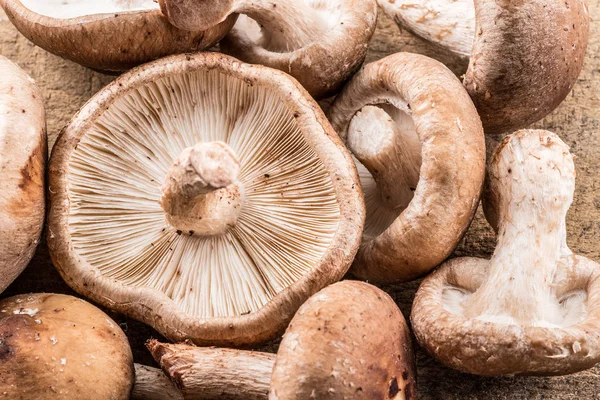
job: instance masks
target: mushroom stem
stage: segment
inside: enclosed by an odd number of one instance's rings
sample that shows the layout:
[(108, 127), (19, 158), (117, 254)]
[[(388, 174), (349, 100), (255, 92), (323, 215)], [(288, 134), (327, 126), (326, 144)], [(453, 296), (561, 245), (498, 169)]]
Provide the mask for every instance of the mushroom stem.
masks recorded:
[(146, 345), (167, 375), (171, 377), (185, 398), (220, 399), (267, 399), (271, 380), (271, 376), (275, 361), (275, 354), (227, 349), (195, 347), (181, 344), (165, 344), (152, 339)]
[(184, 398), (180, 391), (175, 386), (173, 382), (159, 369), (139, 364), (135, 364), (135, 383), (131, 395), (131, 400), (183, 400)]
[(382, 203), (391, 210), (402, 210), (406, 208), (412, 199), (418, 182), (421, 162), (420, 143), (411, 118), (406, 113), (397, 112), (398, 123), (380, 107), (366, 106), (354, 116), (350, 124), (347, 136), (347, 142), (348, 146), (357, 159), (368, 169), (377, 184)]
[(185, 149), (169, 171), (162, 189), (162, 196), (160, 203), (165, 213), (167, 221), (173, 227), (190, 235), (207, 236), (223, 234), (236, 224), (242, 206), (243, 190), (237, 179), (240, 169), (240, 164), (233, 150), (226, 144), (222, 142), (211, 142), (209, 143), (200, 143), (193, 147)]
[(503, 143), (495, 154), (489, 174), (489, 191), (491, 203), (499, 218), (499, 232), (497, 249), (490, 262), (490, 270), (483, 284), (464, 304), (464, 316), (482, 320), (526, 326), (561, 326), (562, 320), (559, 301), (552, 285), (563, 257), (571, 253), (566, 244), (566, 215), (573, 198), (575, 176), (573, 161), (566, 145), (555, 136), (543, 131), (522, 131)]
[(263, 37), (263, 47), (268, 50), (285, 52), (301, 48), (321, 37), (328, 25), (324, 15), (319, 14), (316, 7), (309, 5), (310, 0), (251, 0), (243, 3), (239, 8), (239, 12), (245, 14), (257, 22), (260, 26)]

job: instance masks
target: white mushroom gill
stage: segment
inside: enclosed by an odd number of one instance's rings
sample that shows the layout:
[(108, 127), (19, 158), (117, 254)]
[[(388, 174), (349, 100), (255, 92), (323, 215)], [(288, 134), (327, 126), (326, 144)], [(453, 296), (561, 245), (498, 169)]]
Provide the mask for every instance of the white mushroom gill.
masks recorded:
[(339, 1), (321, 0), (291, 0), (279, 1), (275, 3), (271, 0), (260, 0), (252, 3), (241, 10), (245, 15), (241, 15), (233, 29), (236, 35), (244, 37), (269, 51), (281, 53), (297, 50), (315, 41), (323, 39), (323, 35), (330, 29), (340, 23), (341, 13)]
[(393, 18), (400, 25), (428, 41), (437, 44), (455, 54), (465, 57), (469, 57), (475, 36), (475, 9), (473, 0), (377, 0), (385, 13)]
[[(260, 85), (249, 86), (242, 80), (211, 70), (166, 77), (130, 91), (113, 103), (84, 135), (71, 157), (68, 172), (70, 200), (69, 227), (74, 248), (78, 255), (103, 274), (131, 286), (155, 288), (170, 297), (185, 312), (196, 317), (236, 316), (255, 311), (265, 305), (273, 296), (298, 280), (320, 261), (339, 227), (340, 211), (329, 173), (302, 134), (293, 115), (273, 91)], [(234, 226), (221, 235), (202, 236), (180, 231), (168, 223), (160, 203), (162, 186), (173, 164), (185, 150), (203, 142), (220, 142), (227, 144), (235, 153), (240, 164), (238, 180), (244, 191), (242, 208)]]
[(587, 313), (587, 296), (585, 279), (577, 279), (582, 273), (566, 243), (566, 215), (573, 198), (575, 176), (573, 160), (567, 146), (555, 135), (538, 134), (536, 130), (524, 135), (515, 134), (492, 160), (489, 175), (490, 191), (495, 194), (499, 220), (498, 244), (495, 253), (489, 263), (489, 270), (480, 286), (474, 292), (450, 287), (446, 288), (443, 297), (447, 311), (470, 318), (504, 324), (540, 327), (567, 327), (583, 321)]
[(74, 18), (88, 15), (129, 11), (150, 10), (159, 10), (159, 5), (153, 0), (85, 0), (20, 0), (23, 5), (30, 10), (38, 14), (58, 19), (63, 19)]
[(368, 240), (376, 237), (383, 233), (408, 205), (412, 199), (418, 183), (421, 163), (421, 145), (412, 119), (410, 115), (390, 105), (363, 107), (353, 118), (350, 124), (347, 137), (347, 144), (356, 158), (359, 175), (365, 196), (365, 201), (367, 213), (364, 237)]

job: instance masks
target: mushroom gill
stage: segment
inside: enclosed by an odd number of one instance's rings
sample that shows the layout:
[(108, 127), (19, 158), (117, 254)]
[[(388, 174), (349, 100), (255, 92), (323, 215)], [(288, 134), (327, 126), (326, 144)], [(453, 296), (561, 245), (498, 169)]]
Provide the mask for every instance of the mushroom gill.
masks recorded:
[[(75, 253), (106, 276), (132, 287), (150, 287), (165, 293), (187, 314), (198, 318), (237, 316), (257, 311), (277, 294), (297, 281), (322, 259), (339, 226), (340, 208), (328, 170), (303, 135), (294, 114), (273, 90), (263, 85), (257, 85), (215, 69), (208, 69), (164, 77), (130, 89), (118, 98), (89, 128), (71, 155), (68, 167), (69, 193), (69, 229)], [(161, 204), (166, 179), (178, 159), (200, 143), (212, 146), (220, 141), (239, 162), (239, 173), (234, 177), (244, 195), (239, 198), (241, 209), (229, 225), (213, 234), (184, 229), (166, 215)], [(230, 212), (225, 206), (221, 211)]]

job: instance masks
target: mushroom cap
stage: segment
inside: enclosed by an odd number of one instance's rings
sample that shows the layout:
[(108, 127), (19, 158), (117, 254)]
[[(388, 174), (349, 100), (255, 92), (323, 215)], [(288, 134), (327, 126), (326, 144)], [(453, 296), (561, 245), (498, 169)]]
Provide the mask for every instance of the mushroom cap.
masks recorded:
[(47, 148), (45, 114), (41, 92), (32, 79), (16, 65), (0, 55), (0, 169), (1, 173), (0, 186), (0, 275), (0, 293), (24, 270), (33, 256), (41, 235), (45, 213), (44, 183)]
[[(351, 158), (320, 109), (299, 84), (284, 73), (261, 66), (248, 65), (216, 52), (168, 57), (125, 74), (95, 96), (73, 119), (54, 146), (50, 167), (50, 206), (47, 236), (52, 259), (69, 286), (103, 305), (149, 324), (174, 342), (190, 339), (197, 344), (245, 345), (264, 341), (283, 331), (299, 306), (320, 289), (342, 278), (357, 252), (364, 223), (364, 205), (356, 171)], [(204, 141), (225, 141), (237, 154), (241, 166), (239, 180), (244, 196), (237, 224), (222, 235), (201, 237), (184, 233), (168, 225), (160, 205), (161, 186), (171, 166), (184, 149)]]
[(489, 376), (510, 375), (564, 375), (591, 368), (600, 361), (600, 272), (598, 264), (584, 257), (572, 255), (563, 259), (556, 274), (556, 280), (553, 284), (556, 288), (557, 297), (564, 301), (580, 291), (587, 291), (587, 315), (584, 320), (569, 326), (561, 327), (524, 326), (497, 323), (459, 316), (451, 307), (448, 300), (466, 293), (474, 293), (481, 285), (489, 269), (489, 260), (474, 258), (457, 258), (449, 261), (424, 280), (415, 297), (411, 317), (412, 326), (419, 344), (432, 356), (442, 364), (466, 373)]
[[(336, 99), (329, 112), (329, 117), (335, 130), (346, 141), (352, 120), (363, 107), (370, 105), (391, 105), (411, 118), (422, 146), (421, 150), (422, 162), (419, 181), (415, 189), (412, 202), (375, 238), (365, 237), (351, 271), (356, 276), (373, 282), (390, 283), (409, 281), (427, 273), (450, 255), (468, 229), (478, 205), (485, 172), (485, 146), (482, 126), (476, 110), (465, 89), (451, 72), (439, 62), (420, 55), (398, 53), (368, 65), (355, 76)], [(375, 188), (368, 175), (360, 174), (367, 199), (377, 197), (367, 192), (367, 188)], [(377, 217), (377, 204), (367, 202), (367, 226), (370, 219)]]
[(546, 116), (562, 103), (573, 87), (582, 69), (588, 41), (589, 27), (589, 12), (585, 0), (561, 0), (543, 1), (525, 0), (516, 4), (491, 0), (480, 0), (475, 2), (476, 20), (476, 33), (470, 61), (464, 82), (480, 114), (486, 133), (503, 133), (526, 127)]
[(244, 27), (245, 17), (240, 17), (240, 21), (219, 44), (223, 52), (248, 63), (259, 64), (278, 69), (291, 75), (298, 80), (307, 91), (317, 100), (329, 97), (337, 93), (343, 85), (361, 66), (366, 56), (369, 42), (376, 29), (377, 15), (377, 4), (375, 0), (294, 0), (305, 2), (308, 6), (316, 9), (325, 16), (328, 27), (317, 40), (303, 47), (289, 51), (266, 49), (260, 42), (260, 34), (252, 34)]
[(0, 4), (11, 21), (22, 34), (35, 44), (52, 53), (87, 67), (104, 72), (117, 72), (124, 71), (141, 64), (167, 55), (208, 49), (217, 43), (229, 31), (236, 21), (236, 16), (232, 15), (221, 23), (206, 29), (191, 31), (178, 29), (170, 24), (160, 11), (159, 6), (152, 0), (127, 1), (123, 0), (98, 1), (94, 0), (0, 0)]
[(291, 399), (328, 398), (332, 395), (336, 398), (369, 399), (417, 399), (416, 388), (415, 363), (411, 335), (405, 320), (394, 301), (383, 291), (366, 283), (355, 281), (343, 281), (327, 287), (309, 299), (298, 311), (287, 330), (279, 347), (271, 380), (270, 399)]
[(133, 357), (126, 336), (116, 323), (100, 310), (85, 301), (71, 296), (56, 294), (27, 294), (0, 300), (0, 391), (6, 398), (37, 399), (129, 399), (134, 377)]
[(480, 114), (485, 131), (491, 134), (510, 132), (527, 126), (545, 117), (561, 103), (572, 89), (582, 69), (589, 33), (589, 11), (585, 0), (556, 0), (548, 1), (522, 0), (517, 2), (489, 0), (464, 1), (444, 0), (434, 0), (423, 4), (406, 0), (379, 0), (384, 10), (395, 19), (397, 23), (423, 38), (444, 47), (460, 57), (470, 53), (470, 61), (464, 83)]

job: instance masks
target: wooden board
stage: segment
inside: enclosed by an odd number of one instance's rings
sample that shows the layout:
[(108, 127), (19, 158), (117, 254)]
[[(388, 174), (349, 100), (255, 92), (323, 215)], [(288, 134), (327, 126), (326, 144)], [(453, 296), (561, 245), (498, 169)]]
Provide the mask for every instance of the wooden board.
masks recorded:
[[(600, 28), (597, 23), (600, 16), (600, 0), (590, 0), (591, 34), (585, 66), (576, 86), (565, 102), (551, 115), (535, 126), (557, 132), (570, 146), (573, 153), (577, 155), (577, 188), (574, 203), (568, 216), (569, 244), (573, 251), (600, 261), (600, 121)], [(600, 366), (582, 373), (565, 377), (549, 378), (484, 378), (463, 374), (444, 368), (419, 351), (418, 356), (420, 399), (600, 399)], [(0, 53), (16, 62), (32, 75), (42, 89), (46, 103), (50, 145), (53, 145), (60, 131), (79, 108), (96, 92), (113, 79), (54, 56), (34, 46), (15, 30), (0, 10)], [(28, 292), (51, 292), (72, 293), (51, 265), (46, 247), (42, 244), (31, 264), (20, 278), (3, 293), (2, 297)], [(381, 15), (377, 32), (371, 44), (368, 60), (372, 61), (399, 51), (409, 51), (435, 56), (438, 51), (417, 38), (399, 30), (389, 18)], [(455, 254), (490, 258), (495, 245), (494, 234), (479, 212), (468, 234)], [(160, 336), (143, 324), (113, 314), (129, 336), (137, 362), (148, 363), (152, 362), (143, 345), (148, 338)], [(394, 297), (404, 314), (408, 316), (412, 299), (418, 283), (383, 288)], [(273, 352), (277, 345), (276, 341), (263, 348)], [(452, 65), (451, 69), (460, 74), (460, 65)]]

